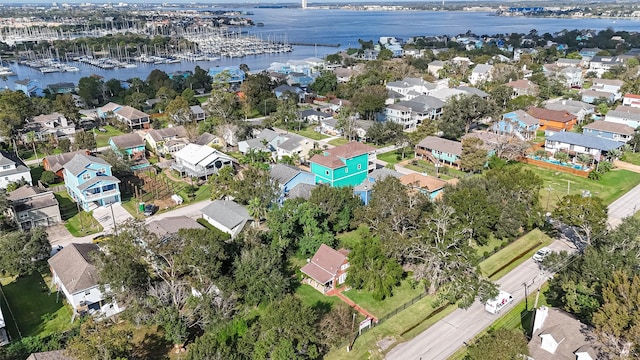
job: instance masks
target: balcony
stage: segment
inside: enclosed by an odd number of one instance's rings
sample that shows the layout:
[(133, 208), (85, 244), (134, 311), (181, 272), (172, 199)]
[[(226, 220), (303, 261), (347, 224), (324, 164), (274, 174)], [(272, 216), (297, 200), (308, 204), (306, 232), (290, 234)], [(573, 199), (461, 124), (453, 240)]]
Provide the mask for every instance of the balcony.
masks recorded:
[(101, 198), (116, 195), (120, 193), (118, 188), (110, 190), (101, 192), (93, 194), (94, 193), (83, 193), (84, 196), (86, 200), (90, 200), (90, 201)]

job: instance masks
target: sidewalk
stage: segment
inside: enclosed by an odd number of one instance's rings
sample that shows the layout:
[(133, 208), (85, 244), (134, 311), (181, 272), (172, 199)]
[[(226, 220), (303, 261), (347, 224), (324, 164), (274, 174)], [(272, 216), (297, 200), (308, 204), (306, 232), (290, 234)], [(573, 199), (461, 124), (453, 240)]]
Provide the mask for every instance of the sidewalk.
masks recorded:
[(373, 322), (377, 322), (377, 317), (372, 314), (359, 306), (354, 302), (346, 297), (342, 293), (345, 289), (344, 287), (340, 287), (342, 288), (330, 290), (327, 294), (329, 296), (336, 296), (351, 307), (363, 315), (367, 318), (371, 318)]

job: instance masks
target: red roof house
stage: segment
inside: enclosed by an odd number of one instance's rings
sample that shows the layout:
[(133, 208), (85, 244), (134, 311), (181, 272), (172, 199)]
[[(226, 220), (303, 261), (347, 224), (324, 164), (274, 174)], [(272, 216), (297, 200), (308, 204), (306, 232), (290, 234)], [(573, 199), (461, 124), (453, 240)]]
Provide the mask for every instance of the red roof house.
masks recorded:
[(308, 284), (324, 294), (331, 290), (337, 288), (346, 281), (347, 269), (349, 265), (347, 256), (349, 252), (345, 249), (335, 250), (323, 243), (314, 255), (305, 266), (301, 267), (301, 271), (305, 276), (304, 283)]

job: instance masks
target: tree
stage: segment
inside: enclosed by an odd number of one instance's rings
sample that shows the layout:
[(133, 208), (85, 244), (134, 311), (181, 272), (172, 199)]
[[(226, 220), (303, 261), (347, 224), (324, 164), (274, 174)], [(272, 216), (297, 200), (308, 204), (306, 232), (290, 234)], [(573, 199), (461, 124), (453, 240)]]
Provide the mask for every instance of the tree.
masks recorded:
[(630, 278), (626, 272), (616, 271), (613, 275), (613, 279), (602, 289), (603, 303), (599, 310), (593, 316), (593, 323), (599, 338), (604, 346), (604, 352), (612, 356), (618, 356), (625, 354), (620, 358), (637, 358), (640, 354), (640, 278), (637, 274)]
[(323, 71), (314, 81), (311, 85), (311, 89), (315, 91), (321, 95), (325, 95), (329, 93), (333, 93), (337, 88), (337, 77), (333, 72), (329, 71)]
[(132, 330), (120, 326), (116, 326), (105, 321), (96, 321), (91, 318), (81, 325), (79, 334), (68, 341), (67, 349), (71, 355), (79, 359), (108, 360), (112, 359), (121, 360), (132, 358), (134, 347), (131, 339), (133, 335)]
[(0, 90), (0, 132), (7, 137), (11, 137), (24, 123), (29, 116), (34, 115), (31, 111), (31, 102), (29, 97), (20, 91)]
[(384, 144), (392, 143), (396, 144), (398, 139), (404, 139), (403, 126), (394, 122), (388, 121), (386, 122), (375, 122), (367, 131), (366, 136), (369, 140), (377, 145)]
[(379, 240), (366, 230), (360, 230), (360, 234), (362, 238), (361, 242), (355, 245), (349, 254), (349, 275), (346, 280), (347, 284), (357, 289), (363, 289), (372, 293), (374, 299), (380, 301), (393, 295), (393, 288), (399, 284), (403, 276), (403, 270), (399, 263), (394, 259), (386, 256), (380, 244)]
[(73, 150), (90, 150), (96, 149), (97, 146), (95, 138), (95, 134), (91, 131), (90, 132), (84, 131), (77, 131), (74, 137)]
[(277, 186), (270, 177), (268, 172), (253, 166), (251, 166), (242, 172), (242, 179), (236, 179), (231, 185), (231, 191), (235, 201), (244, 204), (248, 204), (252, 199), (257, 198), (259, 199), (262, 206), (267, 207), (275, 201), (279, 193), (279, 190)]
[(332, 347), (339, 345), (352, 334), (355, 330), (353, 327), (353, 316), (356, 311), (344, 303), (340, 302), (332, 306), (331, 310), (321, 315), (318, 327), (320, 330), (320, 340), (326, 350)]
[(57, 181), (57, 176), (54, 172), (50, 171), (45, 171), (41, 174), (40, 181), (44, 184), (49, 185)]
[(58, 145), (58, 149), (64, 153), (69, 152), (71, 149), (71, 143), (70, 139), (67, 138), (57, 139)]
[(60, 113), (68, 120), (73, 122), (77, 122), (80, 118), (80, 113), (71, 94), (65, 94), (57, 96), (53, 104), (55, 111)]
[(591, 245), (596, 239), (605, 234), (607, 217), (607, 208), (599, 197), (585, 197), (578, 194), (574, 195), (567, 195), (562, 198), (553, 212), (553, 217), (565, 225), (571, 227), (564, 236), (578, 245)]
[(458, 139), (463, 135), (468, 133), (472, 125), (476, 124), (481, 120), (492, 115), (494, 111), (492, 104), (477, 95), (459, 95), (448, 99), (443, 108), (443, 114), (438, 124), (438, 128), (442, 131), (445, 138), (452, 139)]
[(88, 77), (84, 77), (79, 80), (78, 87), (78, 94), (82, 99), (88, 106), (94, 106), (100, 103), (103, 92), (103, 81), (93, 76)]
[(515, 360), (520, 359), (525, 355), (529, 354), (527, 339), (522, 331), (515, 329), (500, 328), (492, 331), (476, 340), (472, 345), (468, 347), (466, 359), (471, 360)]
[(147, 94), (143, 92), (134, 92), (130, 94), (125, 96), (124, 101), (126, 105), (133, 107), (139, 110), (142, 110), (146, 105), (146, 103), (149, 98), (148, 94)]
[(111, 165), (113, 174), (118, 177), (131, 175), (132, 171), (131, 167), (132, 163), (130, 159), (121, 156), (111, 149), (108, 149), (100, 153), (100, 157)]
[(353, 97), (351, 100), (354, 107), (363, 117), (369, 120), (374, 120), (375, 114), (384, 108), (387, 95), (387, 89), (381, 85), (366, 85), (359, 90)]
[(333, 233), (343, 232), (349, 230), (355, 211), (362, 206), (361, 200), (353, 195), (353, 190), (349, 187), (343, 187), (339, 188), (328, 186), (318, 186), (311, 192), (311, 196), (308, 201), (318, 206), (321, 211), (325, 214), (329, 227)]
[(553, 157), (558, 160), (562, 163), (565, 163), (569, 160), (569, 156), (566, 152), (558, 151), (553, 154)]
[(154, 105), (155, 109), (160, 111), (164, 111), (171, 100), (173, 100), (177, 95), (177, 93), (174, 89), (166, 87), (162, 87), (156, 92), (155, 97), (160, 101)]
[(178, 96), (171, 101), (170, 101), (165, 110), (166, 114), (177, 124), (183, 124), (191, 121), (191, 113), (190, 109), (189, 104), (182, 96)]
[(10, 232), (0, 235), (0, 245), (3, 246), (3, 250), (0, 254), (0, 271), (6, 274), (16, 275), (20, 276), (27, 275), (36, 270), (38, 264), (33, 260), (39, 260), (46, 259), (51, 252), (51, 248), (46, 231), (42, 227), (38, 227), (26, 232)]
[(290, 282), (289, 277), (285, 274), (283, 265), (280, 255), (266, 247), (262, 246), (256, 246), (243, 249), (239, 257), (234, 260), (233, 271), (234, 280), (233, 284), (241, 295), (244, 303), (250, 305), (257, 305), (260, 303), (270, 303), (284, 296), (289, 290)]
[(153, 69), (149, 74), (146, 80), (146, 84), (150, 87), (151, 94), (155, 94), (160, 88), (165, 87), (172, 87), (172, 83), (167, 73), (163, 71), (158, 69)]
[(472, 173), (481, 172), (484, 168), (487, 161), (487, 150), (483, 147), (484, 141), (479, 138), (473, 137), (463, 139), (462, 144), (461, 165), (462, 169), (466, 170)]
[(122, 96), (125, 90), (122, 86), (121, 81), (117, 79), (112, 78), (105, 83), (106, 91), (107, 89), (110, 98)]

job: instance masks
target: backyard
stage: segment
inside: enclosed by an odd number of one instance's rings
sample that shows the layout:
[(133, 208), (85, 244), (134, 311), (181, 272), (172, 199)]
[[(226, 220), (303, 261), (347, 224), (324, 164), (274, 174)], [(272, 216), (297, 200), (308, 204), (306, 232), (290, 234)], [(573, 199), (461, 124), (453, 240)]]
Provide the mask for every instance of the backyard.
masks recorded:
[(405, 151), (404, 158), (402, 158), (402, 152), (398, 150), (394, 150), (392, 151), (376, 155), (377, 159), (384, 161), (388, 164), (393, 165), (405, 160), (409, 160), (414, 158), (415, 154), (413, 151)]
[(109, 139), (114, 136), (122, 135), (123, 132), (109, 125), (104, 126), (100, 127), (106, 130), (106, 132), (102, 132), (97, 129), (93, 129), (96, 141), (96, 147), (101, 147), (108, 146)]
[(350, 141), (349, 140), (343, 137), (338, 137), (340, 138), (336, 138), (329, 141), (328, 143), (334, 146), (338, 146), (346, 144)]
[(102, 226), (97, 221), (90, 212), (80, 211), (76, 203), (72, 199), (66, 191), (54, 193), (59, 205), (61, 217), (65, 222), (65, 226), (73, 236), (80, 237), (97, 233), (103, 230)]
[(436, 168), (434, 164), (433, 164), (424, 160), (415, 159), (408, 162), (404, 167), (416, 171), (432, 176), (436, 176), (437, 173), (442, 180), (448, 180), (454, 178), (461, 178), (467, 175), (465, 172), (452, 168), (444, 166), (439, 167), (438, 171), (436, 173)]
[(314, 126), (313, 125), (303, 129), (290, 131), (292, 132), (311, 139), (316, 140), (322, 140), (328, 138), (329, 136), (319, 133), (314, 130)]

